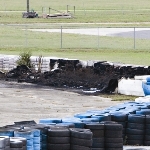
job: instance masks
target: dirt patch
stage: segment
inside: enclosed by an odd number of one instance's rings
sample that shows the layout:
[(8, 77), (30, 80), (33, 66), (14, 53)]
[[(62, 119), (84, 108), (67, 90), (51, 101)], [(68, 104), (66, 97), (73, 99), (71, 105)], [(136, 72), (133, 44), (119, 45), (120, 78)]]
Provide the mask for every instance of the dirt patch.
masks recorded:
[(141, 66), (123, 65), (116, 64), (110, 63), (106, 61), (101, 61), (95, 62), (93, 61), (88, 64), (78, 60), (72, 60), (54, 59), (50, 59), (49, 68), (50, 66), (50, 71), (47, 71), (43, 73), (39, 72), (41, 71), (36, 71), (32, 70), (26, 66), (25, 65), (19, 66), (16, 68), (10, 71), (6, 74), (6, 80), (15, 79), (17, 79), (19, 83), (20, 82), (24, 82), (33, 83), (41, 85), (46, 85), (48, 86), (64, 88), (65, 87), (81, 89), (86, 91), (91, 89), (97, 92), (102, 93), (110, 93), (114, 92), (118, 85), (118, 80), (122, 78), (134, 78), (135, 75), (146, 75), (150, 74), (150, 67)]

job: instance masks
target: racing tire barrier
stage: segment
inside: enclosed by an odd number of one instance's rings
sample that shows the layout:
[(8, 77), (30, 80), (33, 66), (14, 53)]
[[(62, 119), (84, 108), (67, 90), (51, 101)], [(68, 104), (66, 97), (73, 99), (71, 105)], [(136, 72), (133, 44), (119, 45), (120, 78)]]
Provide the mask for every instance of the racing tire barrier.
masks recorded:
[(104, 150), (104, 127), (105, 129), (104, 124), (98, 124), (92, 123), (90, 124), (85, 124), (85, 127), (86, 129), (90, 129), (93, 134), (93, 135), (92, 142), (93, 140), (92, 144), (92, 148), (103, 148)]
[(144, 144), (146, 146), (150, 146), (150, 115), (146, 115), (145, 122), (145, 131)]
[(142, 142), (144, 142), (145, 126), (145, 115), (137, 114), (132, 114), (128, 115), (128, 122), (126, 130), (127, 142), (128, 145), (140, 145), (138, 146), (145, 144)]
[(105, 149), (109, 149), (107, 150), (112, 149), (110, 150), (116, 149), (116, 150), (118, 149), (123, 150), (123, 141), (122, 134), (123, 126), (121, 124), (117, 124), (113, 123), (114, 124), (105, 124), (105, 143), (104, 141), (105, 145)]
[(68, 128), (56, 126), (52, 126), (54, 127), (50, 127), (50, 129), (48, 129), (48, 141), (47, 141), (48, 143), (47, 148), (48, 146), (48, 150), (56, 150), (60, 149), (61, 150), (70, 150), (70, 132)]
[(92, 146), (92, 135), (93, 135), (91, 131), (88, 129), (82, 129), (74, 128), (70, 128), (70, 145), (71, 143), (70, 148), (70, 150), (79, 150), (83, 148), (85, 150), (90, 150), (90, 149)]

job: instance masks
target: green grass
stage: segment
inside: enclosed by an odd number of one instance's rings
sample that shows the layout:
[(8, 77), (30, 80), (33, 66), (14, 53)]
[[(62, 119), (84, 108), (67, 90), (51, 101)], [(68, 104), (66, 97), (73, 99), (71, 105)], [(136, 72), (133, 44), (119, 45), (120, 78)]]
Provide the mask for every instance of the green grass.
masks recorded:
[(114, 50), (102, 49), (98, 50), (94, 49), (56, 49), (50, 49), (30, 48), (16, 48), (10, 47), (12, 48), (0, 48), (0, 53), (3, 54), (7, 54), (18, 55), (22, 52), (27, 51), (31, 51), (33, 56), (34, 55), (39, 56), (39, 55), (53, 57), (68, 58), (72, 59), (87, 60), (102, 60), (116, 62), (129, 64), (142, 65), (150, 65), (150, 61), (149, 60), (150, 56), (150, 52), (146, 51), (142, 51), (126, 50), (122, 51), (118, 50)]
[(134, 100), (138, 97), (136, 96), (125, 95), (117, 94), (108, 94), (110, 95), (106, 94), (100, 94), (100, 96), (107, 98), (111, 98), (113, 102), (114, 101), (136, 101)]
[[(68, 0), (63, 0), (63, 5), (61, 0), (53, 1), (55, 0), (49, 1), (45, 0), (39, 1), (41, 0), (30, 0), (30, 9), (37, 11), (40, 17), (42, 14), (42, 7), (45, 7), (44, 11), (45, 13), (49, 13), (49, 7), (60, 11), (65, 12), (67, 8), (67, 5), (69, 5), (69, 11), (74, 14), (73, 7), (74, 6), (76, 7), (75, 18), (73, 19), (44, 19), (40, 18), (36, 19), (23, 19), (22, 16), (22, 12), (26, 10), (26, 0), (14, 0), (12, 3), (12, 0), (1, 0), (0, 3), (0, 11), (4, 11), (5, 12), (0, 12), (0, 22), (3, 23), (41, 23), (59, 23), (66, 22), (64, 23), (71, 22), (69, 23), (81, 22), (88, 23), (88, 22), (92, 23), (96, 23), (96, 22), (100, 23), (105, 22), (109, 23), (114, 22), (124, 22), (124, 25), (128, 25), (125, 23), (132, 22), (137, 26), (136, 22), (140, 22), (140, 25), (144, 25), (146, 26), (148, 25), (143, 23), (149, 21), (149, 11), (150, 1), (148, 0), (130, 0), (129, 2), (125, 0), (91, 0)], [(51, 10), (51, 13), (56, 13), (56, 11)], [(18, 12), (6, 12), (8, 11), (20, 11)]]
[[(40, 18), (28, 19), (22, 18), (22, 12), (10, 12), (4, 13), (6, 12), (0, 12), (0, 22), (5, 24), (12, 23), (18, 23), (22, 24), (33, 23), (71, 23), (116, 23), (123, 22), (124, 24), (119, 25), (117, 24), (117, 26), (149, 26), (150, 24), (149, 22), (148, 22), (149, 18), (149, 12), (146, 10), (141, 10), (140, 12), (136, 11), (128, 11), (124, 13), (123, 13), (119, 11), (111, 10), (113, 11), (94, 11), (90, 10), (85, 12), (81, 11), (77, 11), (73, 18), (71, 19), (48, 19)], [(111, 25), (107, 24), (107, 26), (113, 26), (115, 25), (109, 24)], [(101, 26), (106, 26), (106, 24), (101, 24)], [(126, 24), (129, 22), (130, 22), (134, 24)], [(137, 24), (137, 22), (139, 23), (140, 21), (140, 24)], [(149, 23), (146, 23), (145, 25), (145, 21)]]
[[(66, 9), (66, 5), (76, 6), (79, 10), (117, 10), (138, 10), (149, 9), (149, 4), (150, 4), (149, 0), (142, 0), (144, 1), (138, 0), (132, 0), (128, 1), (124, 0), (103, 0), (67, 0), (63, 0), (63, 4), (61, 0), (53, 0), (49, 1), (45, 0), (30, 0), (30, 8), (36, 10), (41, 10), (41, 7), (51, 7), (55, 9), (62, 10)], [(0, 10), (26, 10), (26, 0), (13, 0), (13, 3), (12, 0), (1, 0), (0, 3)]]
[(67, 34), (63, 33), (62, 44), (62, 49), (61, 46), (61, 38), (60, 33), (50, 33), (42, 32), (44, 33), (38, 32), (28, 31), (25, 26), (1, 26), (0, 31), (0, 53), (7, 54), (19, 54), (23, 51), (27, 51), (32, 50), (33, 55), (54, 56), (68, 58), (73, 58), (85, 60), (104, 60), (116, 62), (120, 62), (133, 64), (146, 65), (150, 65), (149, 61), (150, 55), (150, 49), (149, 40), (145, 40), (139, 39), (136, 40), (136, 49), (134, 49), (134, 43), (133, 39), (129, 38), (109, 37), (103, 37), (83, 35), (73, 34)]
[[(25, 48), (23, 47), (33, 48), (37, 48), (46, 49), (50, 48), (59, 49), (61, 48), (68, 49), (111, 49), (116, 50), (114, 49), (126, 50), (126, 49), (130, 50), (134, 49), (134, 39), (132, 38), (112, 37), (104, 36), (98, 36), (98, 27), (97, 30), (97, 36), (95, 35), (87, 35), (73, 34), (63, 33), (62, 36), (62, 48), (61, 45), (61, 34), (59, 33), (54, 33), (40, 32), (30, 31), (27, 29), (34, 28), (42, 28), (44, 29), (48, 27), (41, 26), (37, 26), (33, 25), (35, 26), (27, 26), (29, 27), (23, 26), (1, 26), (0, 31), (0, 46), (1, 48), (12, 47)], [(149, 40), (150, 39), (136, 39), (135, 46), (136, 50), (148, 50), (150, 49)], [(60, 29), (60, 26), (55, 27), (59, 29)], [(49, 28), (54, 28), (50, 26), (49, 26)], [(80, 28), (80, 27), (81, 26), (77, 27)]]

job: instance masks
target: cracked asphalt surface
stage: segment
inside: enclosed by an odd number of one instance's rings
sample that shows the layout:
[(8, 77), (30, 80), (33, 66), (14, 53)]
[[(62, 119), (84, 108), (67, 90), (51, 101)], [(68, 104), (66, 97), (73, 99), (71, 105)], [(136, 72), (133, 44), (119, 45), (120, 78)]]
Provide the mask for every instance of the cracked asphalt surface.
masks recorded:
[(91, 109), (103, 109), (110, 106), (115, 105), (122, 102), (111, 101), (111, 99), (98, 96), (94, 96), (84, 95), (79, 93), (72, 89), (56, 89), (49, 87), (26, 83), (21, 83), (4, 81), (0, 81), (0, 114), (1, 118), (0, 122), (0, 126), (11, 124), (13, 124), (15, 121), (34, 120), (38, 123), (39, 119), (53, 117), (61, 118), (74, 116), (74, 114), (84, 112)]

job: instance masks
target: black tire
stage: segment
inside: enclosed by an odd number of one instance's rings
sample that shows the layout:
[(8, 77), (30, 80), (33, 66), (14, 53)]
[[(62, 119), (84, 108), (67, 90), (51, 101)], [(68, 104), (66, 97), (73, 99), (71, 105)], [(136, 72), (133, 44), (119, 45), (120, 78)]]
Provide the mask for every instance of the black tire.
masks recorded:
[(15, 122), (14, 121), (15, 125), (36, 125), (36, 122), (33, 120), (29, 121), (25, 121)]
[(27, 142), (26, 138), (18, 137), (10, 137), (10, 141), (12, 141), (17, 140), (22, 141), (24, 147), (25, 145), (26, 147)]
[(69, 144), (70, 142), (70, 137), (48, 137), (48, 143), (53, 144)]
[(150, 130), (148, 129), (146, 129), (145, 132), (147, 135), (150, 135)]
[(84, 129), (74, 128), (70, 128), (70, 133), (72, 138), (73, 137), (83, 139), (92, 139), (92, 135), (93, 135), (91, 131), (88, 129)]
[(127, 133), (126, 132), (126, 128), (123, 128), (122, 133), (123, 134)]
[(117, 122), (113, 121), (104, 121), (100, 122), (100, 124), (117, 124)]
[(94, 114), (96, 115), (92, 115), (91, 118), (98, 118), (99, 120), (99, 122), (104, 121), (111, 121), (111, 115), (106, 115), (108, 116), (104, 115), (99, 114), (101, 115), (97, 114)]
[(14, 141), (10, 141), (10, 148), (22, 148), (23, 146), (23, 142), (21, 141), (16, 141), (18, 140)]
[(127, 140), (127, 144), (130, 145), (139, 146), (143, 145), (143, 140)]
[(123, 148), (105, 148), (105, 150), (123, 150)]
[(150, 146), (150, 141), (146, 141), (145, 139), (144, 144), (144, 146)]
[(150, 129), (150, 124), (146, 124), (145, 127), (146, 129)]
[(150, 124), (150, 115), (146, 115), (146, 124)]
[(127, 134), (126, 136), (128, 140), (144, 140), (144, 135), (137, 135)]
[(54, 137), (52, 136), (57, 137), (69, 137), (70, 136), (70, 132), (69, 129), (65, 128), (51, 128), (53, 129), (48, 129), (48, 136), (51, 136)]
[(126, 128), (126, 134), (137, 135), (142, 135), (146, 132), (144, 130), (140, 130), (134, 129)]
[(93, 134), (93, 138), (97, 138), (104, 137), (104, 130), (91, 130), (91, 131)]
[(93, 142), (92, 145), (93, 148), (104, 148), (104, 143), (99, 143)]
[(70, 144), (48, 144), (48, 150), (70, 150)]
[(128, 123), (127, 126), (127, 128), (134, 129), (142, 130), (145, 129), (145, 125), (143, 124), (132, 123)]
[(104, 137), (100, 138), (94, 138), (92, 139), (94, 143), (104, 143), (105, 139)]
[(87, 129), (98, 130), (104, 130), (104, 124), (97, 124), (94, 123), (90, 124), (85, 124), (85, 128)]
[(86, 139), (82, 139), (71, 137), (70, 143), (74, 145), (78, 145), (88, 147), (92, 146), (92, 140)]
[(123, 143), (123, 138), (105, 138), (105, 142), (108, 143)]
[(122, 138), (122, 131), (116, 131), (106, 130), (105, 133), (105, 137), (110, 138)]
[(144, 124), (145, 122), (145, 115), (141, 115), (131, 114), (129, 115), (128, 116), (128, 122), (131, 123), (135, 123)]
[(75, 124), (73, 123), (58, 123), (60, 124), (56, 124), (56, 126), (65, 126), (71, 128), (75, 128)]
[(150, 141), (150, 135), (147, 135), (146, 133), (144, 140), (145, 138), (145, 141)]
[(127, 117), (128, 118), (126, 114), (122, 114), (116, 113), (115, 114), (111, 114), (111, 120), (114, 121), (119, 122), (123, 122), (127, 121)]
[(4, 150), (23, 150), (23, 148), (8, 148), (10, 149), (6, 148), (8, 149), (5, 148)]
[(117, 123), (122, 125), (124, 129), (125, 127), (126, 129), (127, 123), (128, 122), (117, 122)]
[(25, 146), (23, 146), (23, 150), (27, 150), (27, 147)]
[(91, 150), (91, 148), (83, 146), (75, 145), (71, 145), (70, 148), (70, 150)]
[(105, 150), (105, 148), (91, 148), (91, 150)]
[(122, 148), (123, 147), (123, 143), (105, 143), (105, 148)]
[(122, 131), (123, 130), (123, 126), (120, 124), (105, 124), (105, 130), (119, 131)]

